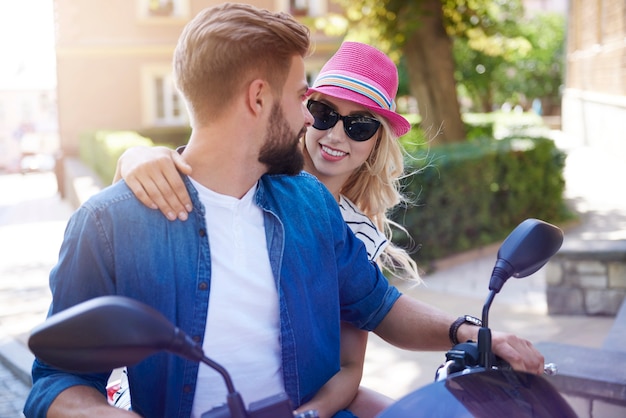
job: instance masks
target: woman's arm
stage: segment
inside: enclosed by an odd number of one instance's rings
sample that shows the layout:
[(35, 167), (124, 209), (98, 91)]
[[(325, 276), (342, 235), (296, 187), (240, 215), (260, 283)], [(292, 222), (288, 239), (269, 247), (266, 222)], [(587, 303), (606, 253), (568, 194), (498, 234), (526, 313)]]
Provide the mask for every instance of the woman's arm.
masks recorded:
[(357, 328), (349, 324), (342, 322), (341, 326), (340, 349), (340, 354), (341, 368), (318, 392), (311, 400), (298, 408), (296, 412), (301, 412), (313, 409), (318, 411), (320, 418), (329, 418), (339, 411), (348, 408), (356, 396), (362, 376), (364, 359), (368, 333)]
[(136, 413), (116, 408), (108, 404), (106, 398), (99, 392), (93, 388), (85, 386), (72, 386), (59, 394), (49, 407), (47, 417), (50, 418), (60, 417), (64, 418), (77, 417), (126, 417), (140, 417)]
[(184, 221), (193, 208), (192, 203), (180, 174), (191, 175), (192, 170), (179, 153), (166, 147), (138, 147), (130, 148), (124, 152), (118, 161), (113, 182), (124, 179), (131, 190), (144, 205), (154, 209), (158, 209), (170, 220), (180, 219)]
[(380, 414), (385, 409), (393, 404), (395, 400), (380, 393), (364, 387), (360, 387), (358, 391), (357, 395), (348, 408), (349, 411), (358, 418), (374, 418)]

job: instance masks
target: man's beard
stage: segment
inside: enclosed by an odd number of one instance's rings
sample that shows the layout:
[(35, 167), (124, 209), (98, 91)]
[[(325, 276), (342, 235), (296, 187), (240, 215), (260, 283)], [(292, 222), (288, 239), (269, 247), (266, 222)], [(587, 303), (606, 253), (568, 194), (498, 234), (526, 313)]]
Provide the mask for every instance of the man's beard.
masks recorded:
[(305, 126), (297, 135), (292, 131), (284, 116), (281, 106), (277, 104), (274, 104), (265, 137), (265, 142), (259, 154), (259, 161), (267, 166), (267, 174), (279, 174), (294, 175), (299, 173), (303, 169), (304, 159), (302, 152), (299, 145), (299, 139), (306, 131)]

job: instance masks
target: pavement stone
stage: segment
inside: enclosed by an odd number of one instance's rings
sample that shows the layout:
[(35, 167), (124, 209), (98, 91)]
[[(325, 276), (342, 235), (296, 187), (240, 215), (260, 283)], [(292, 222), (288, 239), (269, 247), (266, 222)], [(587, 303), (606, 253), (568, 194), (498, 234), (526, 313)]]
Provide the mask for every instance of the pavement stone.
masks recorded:
[[(49, 303), (48, 274), (56, 261), (66, 223), (74, 208), (58, 196), (55, 175), (50, 172), (26, 174), (0, 174), (0, 272), (0, 418), (22, 417), (21, 410), (29, 388), (32, 356), (25, 345), (31, 328), (44, 321)], [(566, 196), (581, 215), (581, 222), (566, 230), (565, 239), (626, 239), (626, 194), (621, 193), (621, 182), (626, 176), (626, 165), (616, 156), (607, 155), (599, 150), (568, 142), (568, 138), (557, 136), (557, 144), (568, 152), (565, 174), (567, 185)], [(534, 342), (558, 342), (590, 347), (600, 347), (613, 322), (613, 317), (565, 316), (548, 316), (545, 295), (545, 268), (528, 278), (509, 280), (492, 305), (490, 325), (496, 329), (515, 333)], [(494, 245), (445, 260), (439, 266), (438, 270), (424, 277), (425, 284), (415, 287), (402, 282), (398, 285), (405, 293), (452, 313), (480, 315), (487, 294), (488, 282), (498, 247)], [(394, 398), (398, 398), (432, 381), (436, 369), (445, 357), (441, 352), (410, 352), (392, 347), (372, 333), (368, 346), (363, 381), (364, 385)], [(557, 363), (559, 359), (546, 359)]]
[(23, 417), (22, 408), (30, 387), (17, 378), (7, 367), (0, 367), (0, 417), (5, 418)]

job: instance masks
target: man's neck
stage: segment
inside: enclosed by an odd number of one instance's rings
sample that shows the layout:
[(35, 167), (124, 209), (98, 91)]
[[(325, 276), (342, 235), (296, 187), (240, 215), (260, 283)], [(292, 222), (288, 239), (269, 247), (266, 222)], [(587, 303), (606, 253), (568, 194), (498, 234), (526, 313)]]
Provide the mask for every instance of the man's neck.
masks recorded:
[(240, 132), (235, 132), (220, 128), (194, 128), (188, 144), (183, 153), (186, 160), (191, 166), (193, 170), (192, 178), (214, 192), (239, 198), (244, 196), (266, 171), (266, 167), (258, 161), (258, 151), (254, 145), (252, 138), (242, 137)]

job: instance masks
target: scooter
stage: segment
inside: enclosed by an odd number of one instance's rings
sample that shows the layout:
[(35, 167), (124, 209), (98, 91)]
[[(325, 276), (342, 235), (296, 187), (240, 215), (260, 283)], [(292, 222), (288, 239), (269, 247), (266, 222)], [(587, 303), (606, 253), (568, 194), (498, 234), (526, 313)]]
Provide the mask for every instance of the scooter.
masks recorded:
[[(488, 313), (495, 296), (510, 277), (522, 278), (535, 273), (557, 252), (563, 242), (563, 233), (558, 227), (536, 219), (526, 219), (510, 234), (500, 247), (489, 285), (490, 292), (482, 310), (482, 322), (477, 342), (469, 341), (460, 343), (446, 353), (446, 361), (437, 371), (434, 382), (403, 397), (379, 414), (377, 418), (406, 418), (418, 416), (473, 417), (518, 416), (525, 417), (577, 417), (567, 402), (545, 377), (515, 371), (491, 352), (491, 332), (488, 326)], [(286, 394), (281, 393), (251, 404), (247, 410), (227, 370), (206, 356), (200, 346), (151, 307), (132, 299), (120, 296), (104, 296), (84, 302), (52, 316), (32, 331), (28, 343), (32, 352), (43, 361), (60, 369), (73, 372), (102, 372), (137, 363), (156, 352), (165, 351), (210, 366), (222, 376), (228, 391), (226, 403), (203, 414), (201, 418), (293, 418), (293, 408)], [(306, 411), (297, 418), (312, 418), (316, 416), (315, 411)], [(547, 371), (555, 371), (548, 366)], [(87, 333), (92, 337), (85, 339)]]

